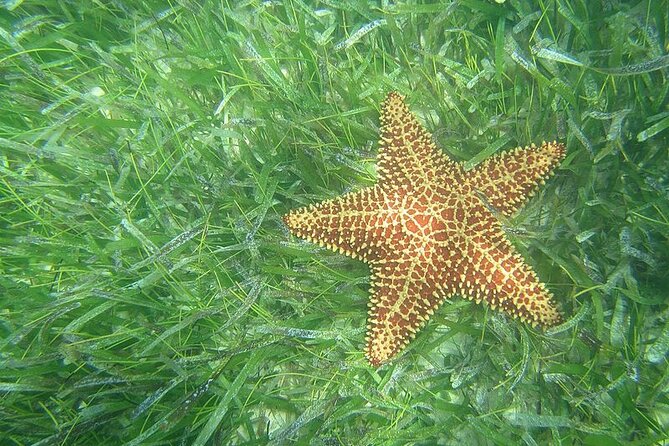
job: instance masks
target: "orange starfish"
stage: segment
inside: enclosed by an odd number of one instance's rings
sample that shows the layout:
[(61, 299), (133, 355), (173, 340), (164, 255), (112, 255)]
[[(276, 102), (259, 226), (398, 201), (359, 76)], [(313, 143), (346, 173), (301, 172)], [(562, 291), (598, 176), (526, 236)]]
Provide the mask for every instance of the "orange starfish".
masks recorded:
[(565, 155), (564, 144), (554, 142), (514, 150), (493, 156), (469, 171), (443, 154), (431, 141), (431, 135), (421, 126), (405, 104), (402, 95), (391, 92), (382, 105), (380, 145), (378, 156), (378, 181), (375, 186), (290, 212), (284, 216), (284, 221), (293, 234), (369, 264), (371, 269), (371, 295), (368, 318), (366, 356), (375, 368), (392, 358), (405, 347), (445, 299), (457, 294), (477, 302), (483, 301), (535, 326), (549, 327), (558, 323), (561, 318), (546, 287), (511, 245), (491, 208), (506, 216), (512, 215), (550, 175)]

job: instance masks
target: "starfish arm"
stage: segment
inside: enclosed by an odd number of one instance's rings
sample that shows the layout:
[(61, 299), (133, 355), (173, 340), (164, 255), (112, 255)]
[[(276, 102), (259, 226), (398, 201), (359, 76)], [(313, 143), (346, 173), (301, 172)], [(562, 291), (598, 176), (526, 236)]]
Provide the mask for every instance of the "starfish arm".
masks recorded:
[(447, 158), (432, 142), (432, 137), (416, 119), (405, 104), (403, 96), (391, 91), (386, 98), (382, 105), (380, 139), (379, 143), (378, 164), (379, 185), (387, 190), (402, 191), (408, 192), (414, 190), (416, 186), (440, 175), (448, 176), (454, 167), (455, 163)]
[(500, 263), (482, 262), (482, 270), (469, 272), (475, 278), (471, 285), (463, 285), (460, 292), (462, 296), (471, 300), (479, 301), (483, 300), (490, 305), (492, 309), (498, 309), (531, 325), (546, 328), (556, 325), (562, 320), (553, 300), (553, 296), (539, 280), (531, 267), (523, 262), (522, 258), (511, 246), (504, 250), (505, 259)]
[(284, 222), (292, 233), (297, 236), (353, 258), (358, 258), (366, 261), (377, 258), (387, 249), (386, 244), (389, 235), (392, 229), (393, 211), (388, 208), (388, 199), (384, 192), (378, 187), (373, 187), (291, 211), (283, 217)]
[(543, 143), (540, 147), (533, 146), (520, 148), (491, 157), (479, 165), (469, 174), (475, 188), (484, 195), (492, 207), (507, 216), (513, 215), (535, 192), (539, 185), (544, 183), (564, 157), (566, 153), (564, 145), (556, 142)]
[(373, 366), (377, 367), (395, 356), (414, 338), (416, 333), (426, 322), (442, 301), (437, 296), (437, 287), (428, 270), (423, 269), (419, 255), (398, 260), (392, 260), (376, 263), (372, 268), (367, 334), (366, 357)]
[(470, 224), (476, 231), (474, 237), (467, 238), (462, 245), (462, 254), (445, 277), (446, 295), (459, 294), (471, 300), (487, 302), (493, 309), (497, 308), (534, 326), (538, 325), (545, 328), (558, 324), (562, 319), (553, 301), (552, 295), (538, 279), (536, 274), (516, 251), (504, 234), (500, 225), (488, 211), (482, 211)]

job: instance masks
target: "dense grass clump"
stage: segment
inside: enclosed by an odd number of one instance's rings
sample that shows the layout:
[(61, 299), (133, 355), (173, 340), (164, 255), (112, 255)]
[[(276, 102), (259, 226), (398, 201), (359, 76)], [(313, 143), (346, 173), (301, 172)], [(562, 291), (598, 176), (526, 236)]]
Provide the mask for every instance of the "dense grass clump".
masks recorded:
[[(668, 1), (490, 1), (394, 2), (382, 1), (62, 2), (5, 0), (0, 5), (0, 438), (2, 445), (277, 444), (351, 445), (460, 444), (654, 444), (668, 441), (669, 253), (669, 9)], [(362, 355), (368, 292), (368, 270), (363, 264), (290, 237), (280, 218), (287, 210), (373, 184), (380, 101), (390, 89), (403, 94), (445, 152), (472, 165), (501, 150), (553, 138), (567, 143), (568, 155), (555, 176), (506, 227), (515, 244), (555, 294), (567, 321), (546, 333), (459, 298), (445, 303), (401, 357), (375, 371)]]

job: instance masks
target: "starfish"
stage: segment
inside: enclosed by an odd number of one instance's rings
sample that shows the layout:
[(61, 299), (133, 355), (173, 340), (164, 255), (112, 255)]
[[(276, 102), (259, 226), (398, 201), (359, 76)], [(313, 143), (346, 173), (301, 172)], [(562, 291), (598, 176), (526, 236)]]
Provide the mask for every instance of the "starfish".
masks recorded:
[(457, 295), (478, 302), (484, 302), (534, 326), (549, 327), (562, 321), (550, 292), (508, 240), (497, 215), (512, 216), (551, 174), (566, 154), (564, 145), (555, 141), (517, 149), (492, 156), (471, 170), (450, 159), (433, 144), (431, 136), (408, 109), (401, 95), (391, 91), (382, 105), (381, 126), (378, 159), (378, 180), (375, 186), (289, 212), (282, 218), (292, 234), (370, 264), (371, 283), (365, 355), (372, 366), (377, 367), (391, 359), (407, 345), (443, 301)]

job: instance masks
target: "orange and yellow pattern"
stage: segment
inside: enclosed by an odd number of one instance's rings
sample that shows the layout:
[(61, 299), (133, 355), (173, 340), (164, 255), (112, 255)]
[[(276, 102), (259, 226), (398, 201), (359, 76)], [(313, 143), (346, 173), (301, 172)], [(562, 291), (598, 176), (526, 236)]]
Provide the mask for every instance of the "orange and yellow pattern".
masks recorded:
[(375, 368), (392, 358), (406, 346), (444, 300), (456, 295), (488, 304), (535, 326), (549, 327), (561, 321), (552, 296), (508, 240), (492, 209), (507, 216), (517, 211), (554, 170), (565, 156), (564, 145), (556, 142), (516, 149), (493, 156), (470, 171), (465, 171), (463, 165), (450, 159), (433, 144), (431, 136), (408, 109), (401, 95), (391, 92), (382, 105), (380, 145), (378, 156), (378, 181), (376, 186), (289, 212), (283, 220), (293, 234), (369, 264), (371, 269), (371, 298), (369, 304), (366, 357)]

